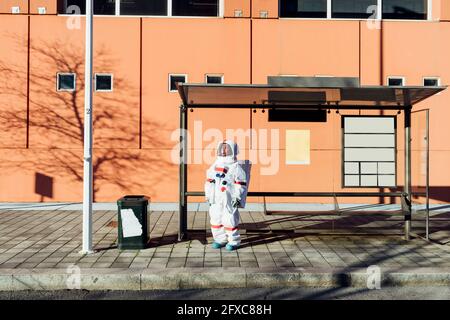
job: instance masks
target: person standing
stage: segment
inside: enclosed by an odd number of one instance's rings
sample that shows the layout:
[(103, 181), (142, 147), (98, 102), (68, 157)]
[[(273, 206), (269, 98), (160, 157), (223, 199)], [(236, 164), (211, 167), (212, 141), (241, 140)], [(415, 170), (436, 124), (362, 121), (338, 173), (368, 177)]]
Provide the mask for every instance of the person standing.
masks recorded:
[(243, 196), (247, 190), (247, 181), (246, 174), (236, 159), (239, 152), (238, 146), (232, 141), (226, 140), (218, 144), (217, 151), (217, 159), (206, 172), (207, 179), (205, 183), (205, 193), (206, 201), (210, 204), (209, 213), (212, 233), (214, 240), (212, 247), (218, 249), (225, 247), (230, 251), (236, 250), (240, 244), (240, 235), (238, 227), (240, 219), (239, 210)]

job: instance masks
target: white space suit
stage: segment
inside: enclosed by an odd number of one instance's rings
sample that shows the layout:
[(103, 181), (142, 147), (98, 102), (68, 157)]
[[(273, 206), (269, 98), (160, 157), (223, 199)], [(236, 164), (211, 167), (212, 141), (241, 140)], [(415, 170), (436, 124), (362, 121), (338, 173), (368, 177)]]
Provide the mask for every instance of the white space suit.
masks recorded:
[(209, 211), (212, 234), (215, 242), (213, 245), (217, 248), (227, 245), (227, 249), (233, 249), (238, 247), (240, 243), (240, 236), (238, 226), (240, 218), (238, 209), (241, 200), (247, 188), (247, 181), (246, 174), (237, 161), (238, 147), (234, 142), (227, 140), (219, 143), (217, 150), (217, 159), (207, 171), (207, 179), (205, 183), (205, 196), (210, 205)]

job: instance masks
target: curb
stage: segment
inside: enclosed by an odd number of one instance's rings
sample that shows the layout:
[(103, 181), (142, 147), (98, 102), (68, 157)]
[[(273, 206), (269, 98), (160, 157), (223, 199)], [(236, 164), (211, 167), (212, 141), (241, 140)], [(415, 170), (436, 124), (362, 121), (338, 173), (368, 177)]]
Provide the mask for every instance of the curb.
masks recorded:
[[(192, 269), (188, 268), (158, 269), (82, 269), (79, 277), (71, 273), (67, 273), (65, 269), (0, 269), (0, 291), (41, 290), (64, 290), (71, 289), (98, 290), (168, 290), (191, 289), (224, 288), (246, 288), (295, 287), (346, 287), (367, 288), (368, 279), (369, 275), (365, 269), (331, 269), (291, 268), (268, 269), (256, 268), (212, 268)], [(450, 286), (450, 268), (421, 268), (419, 269), (389, 270), (381, 270), (381, 287), (386, 286)]]

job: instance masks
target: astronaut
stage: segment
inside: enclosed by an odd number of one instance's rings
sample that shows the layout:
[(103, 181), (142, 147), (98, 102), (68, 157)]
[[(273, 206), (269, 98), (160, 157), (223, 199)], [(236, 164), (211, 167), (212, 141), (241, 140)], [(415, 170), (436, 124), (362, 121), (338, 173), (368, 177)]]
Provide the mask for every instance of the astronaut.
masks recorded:
[(246, 173), (239, 164), (236, 157), (239, 151), (237, 145), (232, 141), (226, 140), (218, 144), (217, 153), (217, 159), (207, 171), (207, 179), (205, 183), (205, 191), (206, 201), (210, 204), (209, 213), (210, 217), (211, 229), (214, 240), (212, 248), (219, 249), (225, 246), (228, 251), (236, 250), (240, 244), (240, 236), (238, 226), (240, 218), (238, 209), (247, 190), (247, 182)]

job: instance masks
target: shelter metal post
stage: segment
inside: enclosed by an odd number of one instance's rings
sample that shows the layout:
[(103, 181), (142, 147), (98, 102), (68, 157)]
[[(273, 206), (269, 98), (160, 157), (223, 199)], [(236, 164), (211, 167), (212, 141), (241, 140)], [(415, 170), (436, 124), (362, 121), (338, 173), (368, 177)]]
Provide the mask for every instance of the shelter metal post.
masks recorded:
[(405, 203), (403, 207), (405, 223), (404, 227), (405, 229), (405, 240), (410, 241), (411, 223), (412, 213), (411, 192), (412, 188), (411, 183), (411, 107), (406, 107), (404, 114), (405, 142), (404, 153), (405, 163), (404, 170), (405, 168), (404, 179), (404, 183)]
[(426, 110), (426, 240), (429, 240), (429, 231), (430, 209), (429, 192), (430, 188), (429, 184), (430, 159), (430, 146), (429, 125), (429, 110)]
[(187, 120), (188, 116), (187, 113), (187, 109), (185, 105), (180, 105), (180, 153), (179, 176), (179, 228), (178, 239), (179, 241), (184, 240), (187, 236), (187, 197), (186, 193), (187, 189), (187, 127)]

